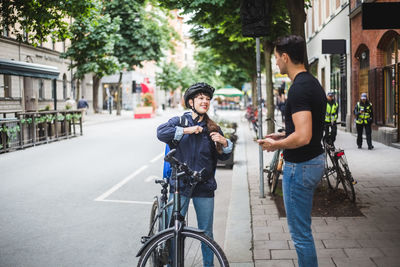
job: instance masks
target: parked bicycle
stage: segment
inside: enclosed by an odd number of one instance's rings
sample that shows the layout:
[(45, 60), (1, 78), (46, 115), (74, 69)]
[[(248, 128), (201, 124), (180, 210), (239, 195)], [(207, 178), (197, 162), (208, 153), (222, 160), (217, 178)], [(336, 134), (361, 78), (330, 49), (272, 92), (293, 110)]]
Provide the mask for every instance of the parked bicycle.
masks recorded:
[(354, 185), (357, 183), (354, 179), (350, 171), (345, 154), (344, 150), (340, 148), (336, 149), (332, 141), (331, 143), (329, 136), (323, 139), (323, 144), (326, 155), (326, 164), (324, 176), (330, 189), (337, 190), (340, 184), (341, 185), (350, 201), (355, 202), (356, 198), (355, 194)]
[[(208, 247), (214, 254), (214, 266), (228, 267), (229, 263), (223, 251), (218, 244), (201, 230), (195, 228), (187, 227), (185, 218), (181, 214), (181, 208), (180, 193), (177, 186), (174, 193), (172, 201), (167, 202), (167, 184), (165, 180), (157, 182), (162, 185), (161, 198), (156, 198), (151, 210), (150, 229), (147, 236), (141, 237), (144, 244), (136, 256), (140, 258), (137, 267), (154, 266), (164, 266), (166, 265), (175, 267), (194, 266), (203, 266), (202, 253), (202, 248)], [(184, 163), (180, 162), (173, 156), (176, 150), (172, 149), (163, 159), (171, 164), (172, 172), (170, 179), (175, 179), (177, 184), (184, 182), (192, 183), (192, 191), (198, 182), (202, 182), (202, 171), (199, 172), (193, 171)], [(173, 206), (172, 218), (168, 223), (167, 207)], [(190, 181), (185, 181), (182, 177), (190, 177)]]
[(258, 117), (258, 111), (256, 107), (255, 109), (252, 105), (248, 105), (246, 109), (246, 112), (245, 117), (248, 121), (249, 123), (249, 127), (253, 129), (257, 137), (258, 131), (258, 120), (257, 115)]
[[(267, 173), (267, 181), (271, 195), (275, 195), (276, 190), (279, 182), (279, 178), (282, 173), (284, 159), (283, 158), (283, 149), (277, 149), (274, 153), (272, 158), (270, 164), (265, 167), (263, 172)], [(275, 120), (271, 118), (270, 121), (271, 119), (278, 128), (279, 126), (278, 133), (281, 133), (285, 131), (283, 127), (278, 125), (276, 121)]]

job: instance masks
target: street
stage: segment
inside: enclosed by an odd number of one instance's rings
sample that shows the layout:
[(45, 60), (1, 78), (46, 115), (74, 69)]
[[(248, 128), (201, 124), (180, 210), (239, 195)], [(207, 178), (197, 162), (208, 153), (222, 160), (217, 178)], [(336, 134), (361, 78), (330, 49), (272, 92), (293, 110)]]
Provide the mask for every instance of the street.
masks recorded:
[[(1, 180), (0, 185), (0, 266), (134, 266), (137, 261), (135, 255), (141, 245), (140, 237), (147, 234), (150, 209), (153, 196), (160, 193), (160, 187), (152, 181), (162, 175), (162, 167), (165, 145), (156, 139), (156, 127), (167, 120), (172, 114), (167, 114), (150, 119), (139, 120), (127, 119), (84, 126), (84, 136), (0, 155)], [(231, 169), (217, 169), (219, 190), (216, 194), (216, 216), (214, 229), (225, 229), (230, 192)], [(215, 231), (215, 239), (223, 246), (225, 230)], [(196, 226), (194, 213), (192, 209), (188, 225)]]

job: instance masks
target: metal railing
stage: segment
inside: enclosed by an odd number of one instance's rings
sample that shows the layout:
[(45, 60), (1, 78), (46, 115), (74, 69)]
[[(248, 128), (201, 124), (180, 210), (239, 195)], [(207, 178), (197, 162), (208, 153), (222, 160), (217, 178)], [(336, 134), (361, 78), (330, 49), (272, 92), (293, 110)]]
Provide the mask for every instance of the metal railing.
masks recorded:
[(0, 153), (2, 153), (37, 145), (51, 142), (73, 137), (83, 134), (82, 121), (82, 110), (66, 110), (62, 111), (49, 111), (27, 112), (18, 111), (6, 112), (0, 112)]

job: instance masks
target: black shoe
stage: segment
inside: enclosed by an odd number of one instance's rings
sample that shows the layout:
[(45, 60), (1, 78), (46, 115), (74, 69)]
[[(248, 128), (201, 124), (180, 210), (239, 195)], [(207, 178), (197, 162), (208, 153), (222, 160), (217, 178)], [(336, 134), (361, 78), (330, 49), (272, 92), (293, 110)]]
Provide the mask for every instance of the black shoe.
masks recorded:
[(363, 148), (359, 145), (358, 148), (359, 149)]
[(372, 146), (368, 147), (368, 150), (372, 150), (374, 147), (375, 146)]

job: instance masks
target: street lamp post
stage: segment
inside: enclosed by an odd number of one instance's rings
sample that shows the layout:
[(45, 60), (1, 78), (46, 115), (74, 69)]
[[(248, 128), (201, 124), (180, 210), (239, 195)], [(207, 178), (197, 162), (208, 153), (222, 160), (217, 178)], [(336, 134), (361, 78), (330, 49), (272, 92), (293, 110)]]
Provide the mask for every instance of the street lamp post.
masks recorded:
[[(260, 52), (260, 37), (256, 37), (256, 54), (257, 76), (257, 81), (258, 103), (258, 139), (262, 139), (263, 137), (262, 116), (262, 101), (261, 80), (261, 73)], [(264, 187), (264, 177), (263, 164), (264, 166), (263, 159), (263, 151), (261, 146), (259, 146), (259, 168), (260, 190), (260, 198), (265, 198)]]

